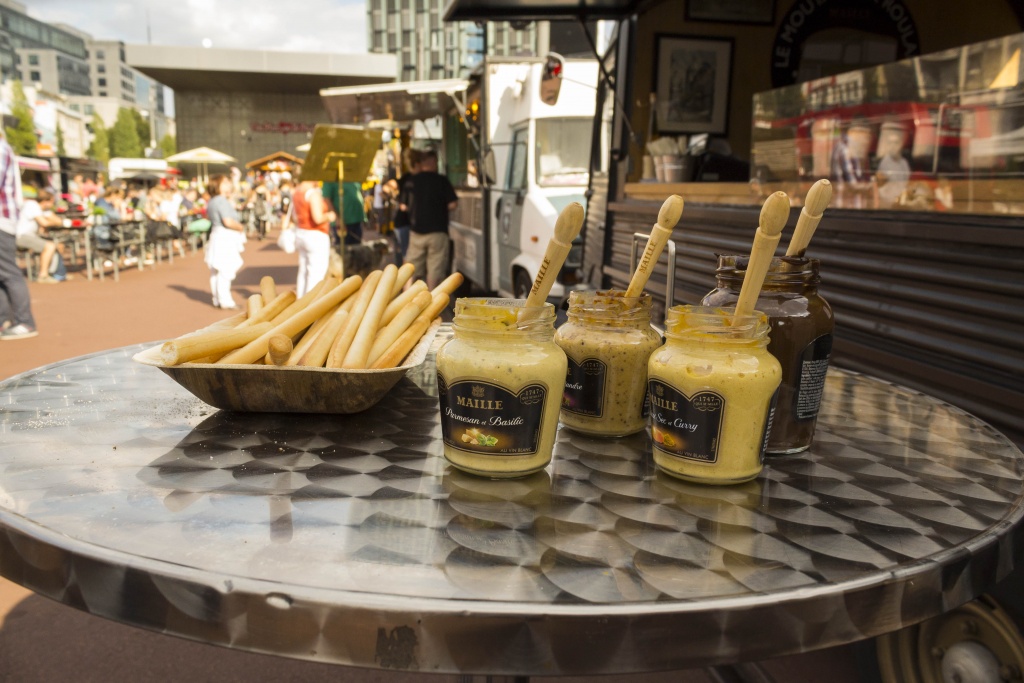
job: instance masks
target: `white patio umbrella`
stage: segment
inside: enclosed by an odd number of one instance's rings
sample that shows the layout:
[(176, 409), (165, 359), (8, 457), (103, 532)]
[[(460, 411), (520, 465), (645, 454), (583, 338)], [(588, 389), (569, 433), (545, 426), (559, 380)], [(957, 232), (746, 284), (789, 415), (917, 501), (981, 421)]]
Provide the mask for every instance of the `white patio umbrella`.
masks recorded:
[(227, 165), (238, 162), (234, 157), (207, 147), (200, 147), (175, 154), (164, 160), (170, 163), (188, 163), (200, 165), (200, 179), (204, 187), (209, 183), (208, 165), (213, 164)]

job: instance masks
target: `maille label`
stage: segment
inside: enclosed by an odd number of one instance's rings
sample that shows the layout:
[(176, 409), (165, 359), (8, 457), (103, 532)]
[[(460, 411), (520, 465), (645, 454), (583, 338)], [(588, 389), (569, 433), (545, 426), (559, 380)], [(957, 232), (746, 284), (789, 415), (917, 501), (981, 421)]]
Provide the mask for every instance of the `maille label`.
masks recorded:
[(578, 364), (569, 357), (565, 385), (562, 401), (562, 410), (584, 416), (603, 417), (605, 386), (607, 375), (607, 365), (598, 359), (588, 358)]
[(475, 379), (461, 379), (449, 384), (439, 372), (437, 378), (440, 403), (443, 442), (450, 447), (470, 453), (495, 456), (529, 455), (537, 452), (548, 388), (541, 384), (531, 384), (514, 393), (506, 388), (487, 381)]
[(797, 388), (793, 398), (793, 414), (797, 420), (809, 420), (817, 417), (823, 392), (832, 347), (833, 337), (831, 333), (819, 337), (806, 346), (803, 352), (796, 362), (799, 375), (796, 382)]
[(648, 384), (652, 422), (652, 432), (656, 447), (668, 454), (687, 459), (712, 463), (717, 462), (725, 404), (725, 399), (715, 392), (701, 391), (689, 397), (673, 387), (658, 380), (650, 380)]

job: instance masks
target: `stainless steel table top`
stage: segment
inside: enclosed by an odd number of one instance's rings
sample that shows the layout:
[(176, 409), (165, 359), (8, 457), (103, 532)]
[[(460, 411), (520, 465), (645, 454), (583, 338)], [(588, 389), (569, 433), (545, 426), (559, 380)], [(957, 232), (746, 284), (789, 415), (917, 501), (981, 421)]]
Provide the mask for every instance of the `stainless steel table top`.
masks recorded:
[(51, 365), (0, 383), (0, 574), (51, 598), (110, 619), (224, 646), (327, 662), (434, 672), (553, 675), (631, 672), (690, 667), (810, 650), (880, 634), (927, 618), (969, 600), (1009, 573), (1021, 555), (1022, 454), (998, 432), (949, 405), (867, 377), (831, 369), (815, 445), (806, 453), (771, 460), (758, 480), (734, 487), (706, 487), (678, 482), (654, 471), (647, 435), (601, 441), (560, 429), (553, 462), (545, 472), (519, 481), (486, 481), (455, 472), (443, 461), (432, 356), (369, 413), (347, 416), (225, 413), (203, 404), (153, 368), (132, 363), (133, 346)]

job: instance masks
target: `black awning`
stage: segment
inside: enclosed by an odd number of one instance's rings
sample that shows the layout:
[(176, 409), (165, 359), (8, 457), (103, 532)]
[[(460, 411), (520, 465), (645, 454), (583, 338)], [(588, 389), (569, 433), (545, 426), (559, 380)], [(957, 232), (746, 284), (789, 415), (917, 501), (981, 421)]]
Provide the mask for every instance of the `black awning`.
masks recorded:
[(444, 15), (445, 21), (514, 21), (584, 19), (620, 19), (635, 13), (639, 5), (645, 4), (644, 0), (448, 0)]

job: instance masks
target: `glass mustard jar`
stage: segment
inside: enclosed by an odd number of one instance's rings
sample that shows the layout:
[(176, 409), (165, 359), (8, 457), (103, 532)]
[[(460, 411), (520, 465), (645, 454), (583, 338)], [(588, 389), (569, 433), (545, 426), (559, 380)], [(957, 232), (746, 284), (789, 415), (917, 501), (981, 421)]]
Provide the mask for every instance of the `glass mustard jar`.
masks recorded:
[[(782, 381), (767, 448), (767, 454), (789, 454), (806, 450), (812, 443), (832, 347), (834, 319), (831, 307), (818, 293), (819, 275), (819, 261), (815, 259), (788, 257), (773, 258), (755, 308), (768, 315), (770, 327), (768, 351), (780, 361), (782, 368)], [(703, 298), (704, 306), (733, 306), (737, 301), (747, 266), (748, 257), (720, 255), (717, 272), (717, 288)]]
[(781, 365), (767, 350), (769, 328), (766, 315), (756, 310), (751, 316), (734, 317), (731, 309), (690, 306), (676, 306), (669, 309), (666, 321), (666, 343), (650, 357), (648, 375), (654, 460), (659, 469), (678, 478), (702, 483), (727, 484), (742, 482), (756, 477), (762, 468), (764, 451), (776, 391), (781, 379)]
[(661, 345), (661, 338), (650, 325), (651, 296), (645, 293), (638, 297), (624, 298), (624, 292), (611, 290), (594, 292), (571, 291), (569, 299), (568, 321), (556, 331), (554, 340), (569, 357), (560, 417), (562, 424), (587, 435), (607, 437), (625, 436), (643, 430), (647, 423), (647, 365), (651, 353)]
[(553, 342), (555, 311), (551, 304), (524, 309), (524, 299), (457, 299), (452, 327), (454, 335), (437, 353), (436, 362), (445, 458), (455, 467), (469, 473), (496, 478), (520, 477), (543, 469), (551, 458), (567, 364), (565, 353)]

